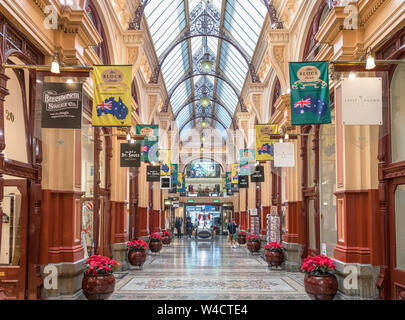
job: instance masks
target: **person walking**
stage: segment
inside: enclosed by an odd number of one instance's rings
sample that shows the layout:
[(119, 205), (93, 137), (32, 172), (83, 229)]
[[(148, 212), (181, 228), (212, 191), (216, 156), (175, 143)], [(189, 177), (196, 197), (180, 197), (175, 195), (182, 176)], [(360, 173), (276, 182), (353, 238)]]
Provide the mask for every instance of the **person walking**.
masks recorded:
[(237, 227), (238, 227), (234, 220), (232, 220), (231, 223), (228, 224), (228, 230), (231, 242), (231, 248), (236, 248), (235, 237), (237, 231)]
[(179, 217), (176, 218), (175, 226), (177, 230), (177, 236), (179, 240), (181, 237), (181, 229), (182, 223)]
[(187, 218), (186, 226), (186, 230), (187, 234), (189, 237), (190, 240), (192, 237), (192, 233), (193, 225), (191, 221), (191, 218)]

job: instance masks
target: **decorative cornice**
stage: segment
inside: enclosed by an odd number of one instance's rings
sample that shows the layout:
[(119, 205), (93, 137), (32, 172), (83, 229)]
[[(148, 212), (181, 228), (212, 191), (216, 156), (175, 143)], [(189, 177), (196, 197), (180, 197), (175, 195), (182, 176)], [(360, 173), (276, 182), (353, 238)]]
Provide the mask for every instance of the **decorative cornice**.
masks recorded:
[(371, 1), (363, 2), (365, 6), (361, 7), (360, 6), (360, 10), (359, 14), (361, 18), (359, 22), (361, 26), (364, 26), (376, 12), (386, 0), (369, 0)]

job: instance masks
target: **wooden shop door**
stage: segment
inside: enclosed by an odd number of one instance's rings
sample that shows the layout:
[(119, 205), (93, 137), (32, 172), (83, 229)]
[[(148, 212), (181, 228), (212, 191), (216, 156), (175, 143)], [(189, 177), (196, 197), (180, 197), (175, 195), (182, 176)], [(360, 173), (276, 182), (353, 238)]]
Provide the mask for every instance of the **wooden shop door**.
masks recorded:
[(392, 180), (390, 183), (389, 192), (389, 247), (390, 255), (389, 264), (391, 282), (391, 299), (400, 300), (405, 300), (405, 177), (401, 177)]
[(99, 250), (99, 254), (104, 256), (111, 257), (112, 255), (110, 246), (111, 242), (110, 240), (111, 234), (111, 228), (110, 205), (108, 191), (101, 188), (100, 193), (101, 193), (100, 200), (100, 231)]
[(26, 298), (28, 265), (27, 256), (28, 258), (28, 245), (27, 240), (28, 238), (29, 212), (27, 186), (27, 181), (24, 179), (16, 180), (4, 180), (4, 199), (2, 204), (3, 214), (1, 228), (0, 274), (0, 285), (3, 289), (7, 300), (23, 300)]

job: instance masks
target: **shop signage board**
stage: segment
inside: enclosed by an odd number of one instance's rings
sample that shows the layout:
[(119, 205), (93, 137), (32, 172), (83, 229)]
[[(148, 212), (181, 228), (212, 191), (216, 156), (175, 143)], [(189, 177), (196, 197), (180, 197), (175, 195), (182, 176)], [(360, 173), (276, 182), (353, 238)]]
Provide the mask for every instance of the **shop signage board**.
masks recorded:
[(140, 144), (138, 143), (121, 143), (120, 148), (120, 166), (123, 167), (140, 167), (141, 163), (140, 158)]
[[(238, 193), (239, 191), (239, 183), (233, 183), (231, 185), (231, 191), (234, 193)], [(239, 178), (238, 181), (239, 182)]]
[(278, 125), (255, 125), (256, 135), (256, 161), (269, 161), (274, 160), (274, 144), (277, 140), (272, 139), (270, 135), (278, 133)]
[(82, 83), (74, 83), (70, 84), (66, 83), (44, 83), (42, 98), (42, 128), (81, 129), (82, 119)]
[(245, 189), (249, 188), (249, 176), (241, 176), (240, 174), (239, 179), (239, 189)]
[(160, 166), (147, 166), (147, 182), (160, 182)]
[(171, 185), (171, 177), (169, 176), (161, 176), (160, 179), (160, 188), (163, 189), (170, 189)]
[(382, 95), (382, 78), (370, 77), (357, 77), (354, 79), (342, 79), (342, 125), (383, 125)]
[(251, 182), (253, 182), (260, 183), (265, 181), (264, 176), (264, 166), (256, 166), (254, 171), (251, 176)]
[(329, 85), (329, 64), (325, 61), (315, 62), (289, 62), (290, 83), (291, 95), (291, 125), (320, 124), (326, 124), (331, 123), (330, 98)]
[(92, 124), (93, 126), (116, 127), (131, 127), (132, 123), (131, 115), (132, 107), (132, 65), (115, 66), (111, 65), (109, 66), (94, 66), (93, 73), (93, 101)]
[(275, 144), (274, 153), (274, 167), (294, 167), (295, 165), (295, 154), (294, 143), (277, 143)]

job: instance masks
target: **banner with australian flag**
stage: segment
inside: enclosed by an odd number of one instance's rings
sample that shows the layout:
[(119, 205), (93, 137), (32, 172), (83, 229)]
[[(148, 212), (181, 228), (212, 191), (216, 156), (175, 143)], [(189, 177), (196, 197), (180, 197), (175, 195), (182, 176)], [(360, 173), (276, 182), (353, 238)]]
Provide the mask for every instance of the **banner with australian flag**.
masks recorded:
[(94, 66), (93, 73), (94, 88), (93, 97), (93, 101), (92, 126), (119, 127), (131, 127), (132, 123), (131, 115), (132, 105), (132, 95), (131, 91), (132, 85), (132, 65), (122, 66), (106, 66)]
[(321, 62), (289, 62), (291, 93), (291, 124), (294, 125), (321, 124), (326, 124), (331, 123), (330, 98), (329, 93), (329, 67), (328, 62), (319, 61)]

